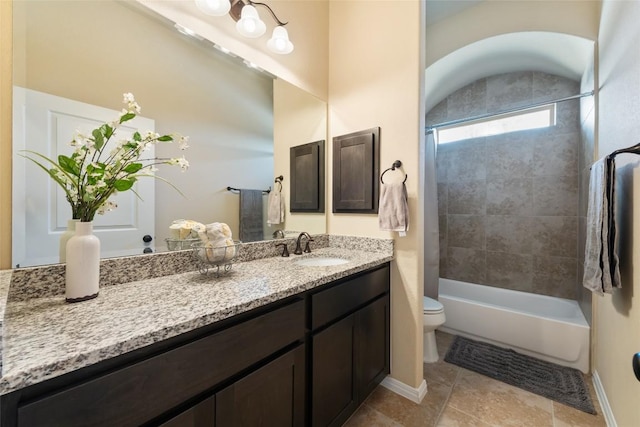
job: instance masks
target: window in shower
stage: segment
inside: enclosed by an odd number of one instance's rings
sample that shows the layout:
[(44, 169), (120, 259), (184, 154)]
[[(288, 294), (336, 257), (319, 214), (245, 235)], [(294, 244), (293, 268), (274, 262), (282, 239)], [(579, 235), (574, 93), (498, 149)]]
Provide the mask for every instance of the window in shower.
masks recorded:
[(467, 139), (496, 135), (512, 132), (554, 126), (556, 119), (556, 104), (549, 104), (543, 106), (514, 112), (496, 115), (486, 118), (468, 121), (462, 124), (453, 125), (442, 127), (438, 129), (438, 143), (442, 144)]

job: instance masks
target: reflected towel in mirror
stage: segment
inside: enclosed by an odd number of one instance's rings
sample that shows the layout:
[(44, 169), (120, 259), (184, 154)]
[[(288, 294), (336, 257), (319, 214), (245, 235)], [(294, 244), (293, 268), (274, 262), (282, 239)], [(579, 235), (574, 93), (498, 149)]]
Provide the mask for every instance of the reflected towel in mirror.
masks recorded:
[(239, 235), (241, 242), (249, 242), (263, 240), (263, 190), (258, 190), (240, 189), (240, 207), (239, 211), (240, 218)]
[(285, 206), (284, 201), (284, 197), (282, 193), (281, 188), (275, 188), (268, 194), (268, 206), (267, 223), (269, 226), (284, 223)]

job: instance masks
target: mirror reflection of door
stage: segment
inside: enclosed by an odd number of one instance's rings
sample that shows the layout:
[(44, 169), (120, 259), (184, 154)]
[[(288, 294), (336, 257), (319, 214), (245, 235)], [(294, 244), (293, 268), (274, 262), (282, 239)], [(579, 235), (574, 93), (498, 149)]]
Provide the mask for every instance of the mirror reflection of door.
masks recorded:
[[(13, 235), (26, 237), (13, 239), (13, 264), (21, 267), (59, 262), (59, 239), (67, 227), (67, 220), (71, 218), (71, 210), (63, 191), (50, 177), (35, 164), (17, 156), (23, 150), (35, 151), (55, 160), (59, 154), (71, 155), (72, 149), (69, 143), (77, 131), (90, 134), (93, 129), (118, 117), (121, 112), (14, 86), (14, 152), (17, 157), (14, 161)], [(94, 222), (94, 232), (101, 240), (101, 257), (107, 256), (117, 250), (120, 255), (123, 249), (129, 254), (141, 254), (146, 246), (153, 248), (153, 242), (143, 243), (143, 235), (154, 235), (154, 214), (155, 180), (150, 178), (136, 182), (134, 189), (140, 200), (132, 190), (118, 194), (112, 199), (119, 207), (103, 215), (96, 215)], [(136, 131), (154, 131), (154, 121), (139, 116), (118, 129), (110, 143), (129, 137)], [(154, 157), (153, 147), (144, 156)]]

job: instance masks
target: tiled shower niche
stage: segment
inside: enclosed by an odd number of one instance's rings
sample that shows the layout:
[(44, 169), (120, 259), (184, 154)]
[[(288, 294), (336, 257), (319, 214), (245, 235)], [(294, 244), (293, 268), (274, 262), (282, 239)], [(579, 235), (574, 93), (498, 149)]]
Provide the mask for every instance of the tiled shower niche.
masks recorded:
[[(578, 196), (579, 192), (578, 167), (580, 134), (579, 100), (557, 103), (556, 125), (549, 128), (516, 132), (443, 144), (438, 147), (437, 164), (440, 235), (440, 277), (559, 297), (575, 299), (578, 274)], [(540, 72), (519, 72), (493, 76), (479, 80), (451, 94), (427, 114), (427, 125), (494, 112), (574, 95), (580, 90), (579, 82)]]

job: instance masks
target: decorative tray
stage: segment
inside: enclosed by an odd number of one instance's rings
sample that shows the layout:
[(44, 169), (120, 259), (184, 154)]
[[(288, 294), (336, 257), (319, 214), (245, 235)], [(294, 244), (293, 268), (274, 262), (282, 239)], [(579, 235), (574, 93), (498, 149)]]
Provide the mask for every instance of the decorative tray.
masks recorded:
[(195, 259), (197, 260), (200, 273), (204, 274), (208, 274), (210, 268), (217, 277), (220, 273), (225, 273), (231, 270), (233, 263), (239, 252), (242, 243), (235, 240), (233, 245), (214, 247), (209, 243), (205, 243), (199, 240), (191, 245)]

